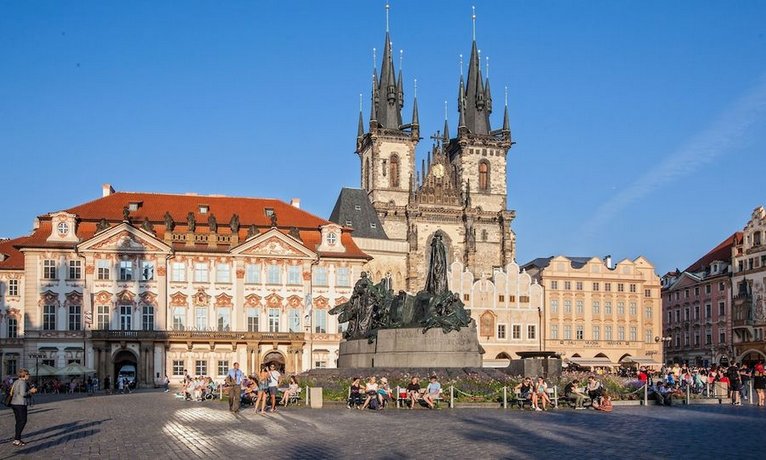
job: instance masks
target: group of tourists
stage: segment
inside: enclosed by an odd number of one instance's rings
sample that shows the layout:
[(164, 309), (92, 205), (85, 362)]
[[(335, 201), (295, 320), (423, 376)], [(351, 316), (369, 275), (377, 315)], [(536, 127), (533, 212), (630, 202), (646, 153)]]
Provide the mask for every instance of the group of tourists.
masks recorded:
[(279, 386), (282, 382), (282, 376), (274, 364), (262, 366), (257, 374), (246, 376), (239, 367), (239, 363), (235, 363), (229, 371), (224, 382), (224, 387), (229, 400), (229, 410), (237, 414), (242, 406), (252, 405), (258, 414), (265, 415), (267, 403), (271, 413), (277, 412), (277, 393), (282, 390), (282, 396), (279, 403), (285, 406), (292, 400), (298, 397), (300, 390), (300, 386), (295, 376), (290, 376), (288, 380), (288, 387), (281, 390)]
[[(723, 365), (714, 365), (708, 368), (683, 365), (677, 363), (662, 368), (654, 382), (649, 378), (648, 382), (658, 404), (671, 405), (673, 394), (681, 396), (687, 391), (697, 394), (707, 391), (720, 396), (719, 391), (724, 390), (733, 405), (742, 405), (742, 401), (757, 401), (757, 406), (766, 406), (766, 374), (763, 361), (752, 363), (733, 363), (727, 366)], [(753, 389), (756, 394), (750, 394)]]
[(413, 376), (406, 388), (397, 388), (400, 394), (395, 394), (386, 377), (381, 377), (379, 381), (376, 376), (369, 377), (363, 385), (361, 377), (354, 377), (350, 386), (347, 404), (347, 408), (382, 410), (397, 398), (413, 409), (418, 405), (422, 405), (430, 409), (434, 409), (437, 401), (441, 399), (441, 386), (436, 375), (431, 375), (425, 388), (421, 387), (419, 378)]

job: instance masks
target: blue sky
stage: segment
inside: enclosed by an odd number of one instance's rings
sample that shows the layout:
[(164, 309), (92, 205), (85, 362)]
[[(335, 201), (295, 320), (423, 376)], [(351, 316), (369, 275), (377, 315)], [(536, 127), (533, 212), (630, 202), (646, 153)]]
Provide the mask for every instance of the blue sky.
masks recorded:
[[(472, 4), (477, 7), (477, 43), (489, 60), (494, 103), (493, 126), (502, 123), (503, 86), (508, 86), (514, 146), (508, 157), (509, 207), (517, 211), (518, 262), (555, 254), (650, 258), (661, 272), (686, 266), (746, 223), (753, 208), (766, 202), (766, 3), (759, 1), (715, 2), (689, 1), (558, 1), (392, 1), (390, 23), (393, 48), (404, 50), (405, 118), (411, 115), (413, 78), (417, 78), (422, 135), (418, 158), (426, 157), (429, 135), (442, 127), (446, 99), (453, 134), (460, 55), (470, 53)], [(303, 208), (327, 218), (342, 186), (359, 186), (359, 159), (353, 154), (360, 91), (367, 117), (373, 48), (382, 49), (385, 29), (384, 1), (309, 2), (3, 1), (0, 6), (0, 235), (10, 237), (28, 233), (36, 216), (99, 197), (102, 182), (127, 191), (184, 192), (302, 199)]]

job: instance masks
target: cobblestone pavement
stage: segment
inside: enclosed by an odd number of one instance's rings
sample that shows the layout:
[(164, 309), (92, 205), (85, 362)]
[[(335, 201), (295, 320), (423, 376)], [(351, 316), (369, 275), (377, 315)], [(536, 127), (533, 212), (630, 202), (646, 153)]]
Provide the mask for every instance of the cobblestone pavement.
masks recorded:
[[(15, 449), (7, 438), (0, 442), (0, 459), (15, 456), (34, 458), (184, 458), (365, 458), (551, 458), (567, 453), (583, 458), (688, 458), (713, 455), (717, 458), (764, 458), (760, 439), (766, 428), (766, 409), (751, 406), (705, 405), (662, 407), (620, 406), (611, 414), (563, 409), (544, 412), (522, 412), (517, 409), (469, 409), (357, 411), (335, 406), (314, 410), (303, 407), (290, 407), (264, 417), (247, 408), (237, 415), (231, 414), (224, 402), (186, 402), (168, 393), (148, 391), (133, 394), (76, 398), (52, 397), (37, 403), (30, 411), (30, 420), (25, 431), (26, 446)], [(0, 413), (2, 437), (13, 434), (13, 413), (5, 407)]]

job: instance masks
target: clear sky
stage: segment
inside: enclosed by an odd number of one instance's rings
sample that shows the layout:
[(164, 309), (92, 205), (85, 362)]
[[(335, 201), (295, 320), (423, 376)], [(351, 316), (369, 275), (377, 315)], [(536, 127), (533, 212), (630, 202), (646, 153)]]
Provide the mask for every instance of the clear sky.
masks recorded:
[[(453, 135), (455, 131), (459, 54), (470, 54), (472, 4), (477, 8), (477, 43), (490, 62), (489, 74), (494, 100), (493, 128), (502, 124), (503, 87), (507, 86), (514, 145), (508, 157), (508, 206), (516, 211), (518, 262), (556, 254), (623, 258), (644, 255), (657, 265), (658, 273), (688, 265), (746, 223), (754, 207), (766, 203), (766, 2), (760, 1), (557, 1), (392, 1), (390, 27), (394, 50), (404, 49), (405, 119), (411, 115), (413, 79), (417, 78), (422, 140), (418, 150), (418, 165), (430, 147), (429, 135), (442, 127), (446, 100)], [(327, 218), (342, 186), (359, 187), (359, 161), (354, 151), (360, 91), (368, 118), (372, 48), (382, 49), (385, 30), (385, 1), (181, 1), (5, 1), (0, 3), (0, 234), (11, 238), (29, 232), (35, 216), (65, 208), (99, 197), (101, 183), (111, 183), (117, 190), (301, 198), (303, 208)]]

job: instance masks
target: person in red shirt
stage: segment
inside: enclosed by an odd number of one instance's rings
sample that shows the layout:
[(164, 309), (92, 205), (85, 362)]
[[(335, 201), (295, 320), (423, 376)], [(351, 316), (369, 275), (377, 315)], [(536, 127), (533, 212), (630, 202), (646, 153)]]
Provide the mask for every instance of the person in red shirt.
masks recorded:
[(648, 379), (648, 375), (645, 367), (642, 366), (639, 370), (638, 375), (638, 379), (644, 384), (646, 383)]
[(753, 386), (758, 396), (758, 406), (762, 406), (766, 405), (766, 370), (762, 361), (760, 361), (754, 366), (753, 375)]

